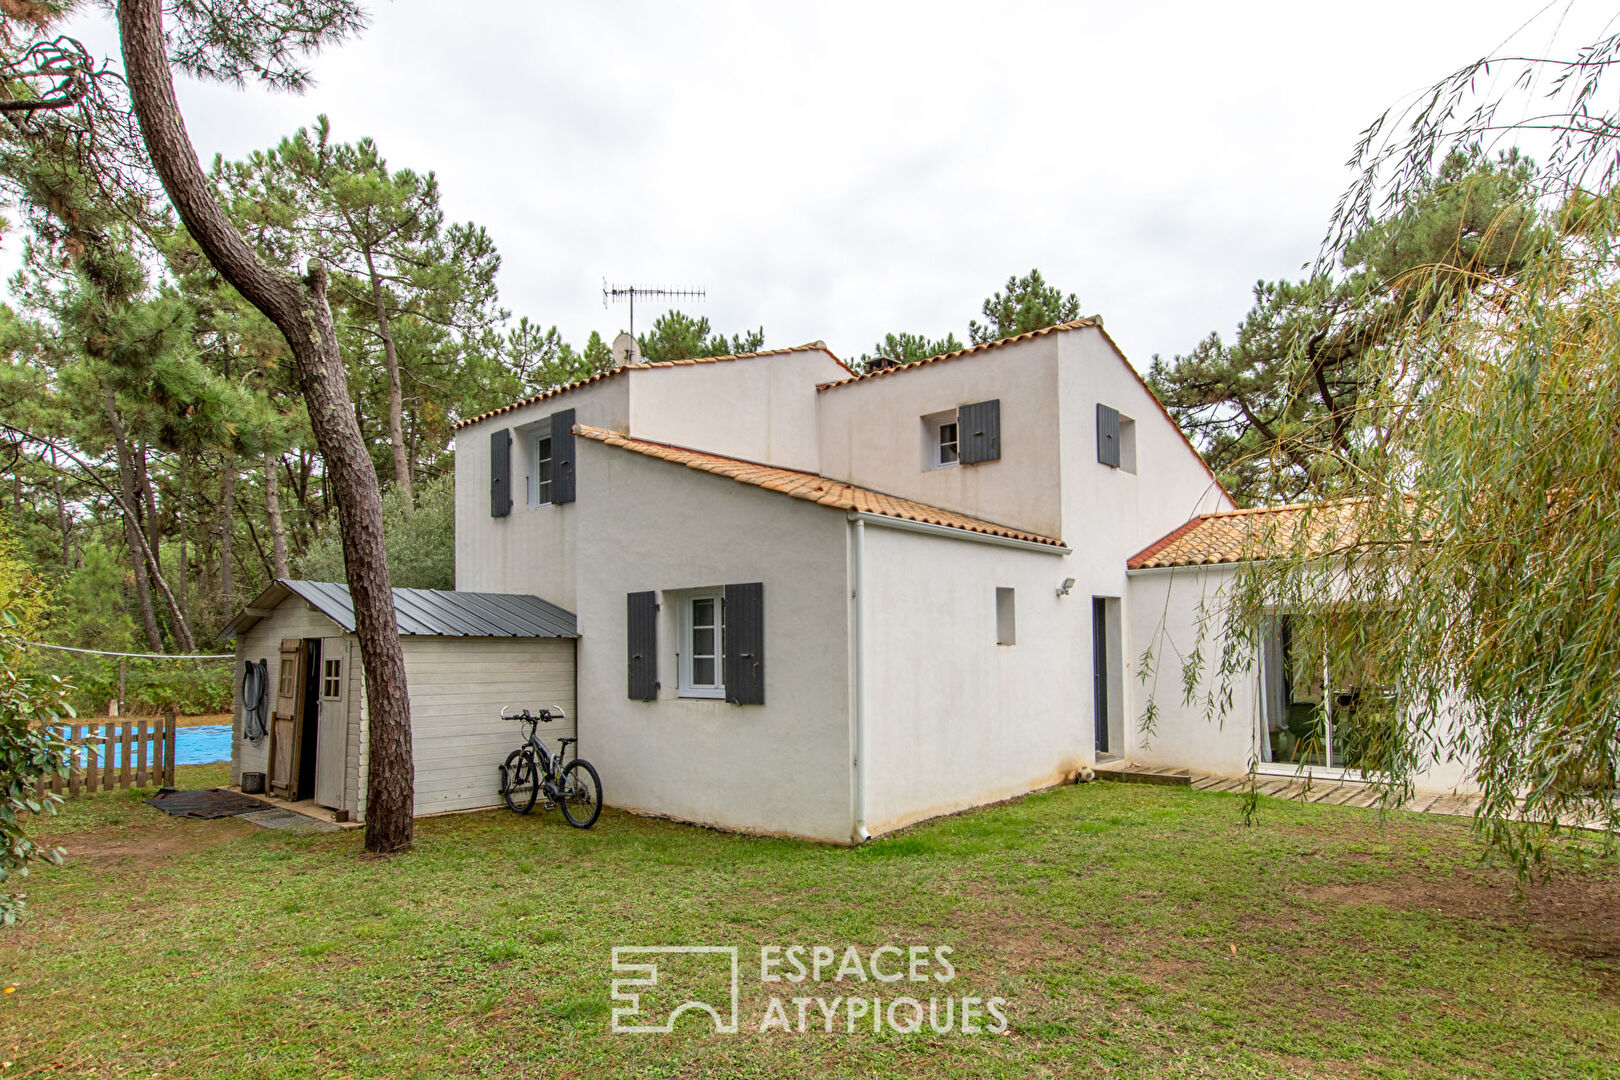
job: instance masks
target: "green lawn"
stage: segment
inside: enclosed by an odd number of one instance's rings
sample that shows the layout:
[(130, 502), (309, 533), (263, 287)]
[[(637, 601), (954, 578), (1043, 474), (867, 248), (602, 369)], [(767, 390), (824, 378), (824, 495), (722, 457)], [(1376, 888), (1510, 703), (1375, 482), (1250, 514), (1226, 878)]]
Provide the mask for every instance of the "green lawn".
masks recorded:
[[(384, 861), (363, 856), (359, 834), (288, 836), (237, 822), (171, 821), (124, 792), (79, 799), (46, 829), (78, 857), (30, 876), (31, 917), (0, 939), (0, 1017), (0, 1076), (360, 1077), (1038, 1076), (1616, 1076), (1620, 1064), (1620, 866), (1588, 850), (1561, 848), (1558, 875), (1519, 901), (1510, 874), (1482, 867), (1466, 821), (1265, 801), (1256, 827), (1241, 826), (1234, 797), (1171, 789), (1093, 783), (922, 826), (856, 850), (735, 836), (608, 812), (592, 832), (571, 831), (556, 813), (520, 818), (500, 811), (422, 821), (413, 853)], [(951, 945), (957, 978), (920, 994), (1006, 998), (1007, 1034), (874, 1034), (865, 1022), (827, 1034), (812, 1007), (809, 1032), (757, 1032), (769, 995), (918, 995), (913, 983), (761, 984), (757, 950), (766, 945)], [(689, 1014), (671, 1036), (610, 1033), (610, 948), (636, 944), (739, 945), (742, 959), (741, 1033), (710, 1034)], [(197, 768), (182, 783), (220, 782), (221, 769)]]

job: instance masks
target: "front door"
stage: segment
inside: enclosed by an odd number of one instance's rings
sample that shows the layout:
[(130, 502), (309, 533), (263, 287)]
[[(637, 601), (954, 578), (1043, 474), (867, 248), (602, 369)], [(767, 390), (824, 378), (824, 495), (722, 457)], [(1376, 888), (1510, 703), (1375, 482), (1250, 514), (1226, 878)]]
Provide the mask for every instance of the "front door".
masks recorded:
[(306, 654), (304, 640), (295, 638), (282, 639), (280, 649), (278, 682), (270, 735), (270, 767), (269, 786), (271, 795), (287, 799), (298, 799), (299, 770), (302, 759), (302, 736), (306, 682)]
[(335, 809), (341, 808), (347, 743), (348, 704), (346, 690), (348, 682), (349, 643), (345, 638), (334, 637), (321, 639), (319, 668), (317, 674), (319, 682), (319, 707), (314, 794), (316, 804)]
[(1103, 597), (1093, 597), (1092, 612), (1092, 631), (1094, 662), (1094, 706), (1095, 746), (1098, 754), (1109, 753), (1108, 653), (1107, 646), (1107, 600)]

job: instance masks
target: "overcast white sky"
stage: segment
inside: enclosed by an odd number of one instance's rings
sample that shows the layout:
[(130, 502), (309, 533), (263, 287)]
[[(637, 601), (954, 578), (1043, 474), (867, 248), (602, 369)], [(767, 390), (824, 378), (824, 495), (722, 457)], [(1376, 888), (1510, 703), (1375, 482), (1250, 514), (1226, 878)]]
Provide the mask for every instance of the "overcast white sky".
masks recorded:
[[(558, 3), (401, 0), (374, 4), (368, 33), (316, 60), (317, 88), (301, 98), (187, 83), (180, 97), (203, 160), (268, 146), (324, 111), (342, 140), (374, 136), (393, 165), (437, 171), (448, 215), (486, 225), (503, 254), (502, 302), (581, 343), (592, 328), (609, 338), (625, 325), (625, 308), (602, 309), (601, 282), (706, 287), (707, 300), (684, 305), (726, 333), (763, 324), (770, 346), (824, 339), (840, 356), (857, 357), (891, 329), (964, 337), (982, 299), (1011, 275), (1036, 267), (1096, 312), (1139, 368), (1238, 322), (1256, 279), (1293, 275), (1313, 256), (1347, 174), (1342, 166), (1361, 128), (1382, 109), (1493, 48), (1544, 5), (1496, 0), (1359, 0), (1355, 3), (767, 3)], [(1571, 20), (1602, 21), (1610, 5), (1578, 4)], [(116, 49), (105, 27), (84, 27), (91, 42)], [(658, 312), (638, 309), (638, 329)]]

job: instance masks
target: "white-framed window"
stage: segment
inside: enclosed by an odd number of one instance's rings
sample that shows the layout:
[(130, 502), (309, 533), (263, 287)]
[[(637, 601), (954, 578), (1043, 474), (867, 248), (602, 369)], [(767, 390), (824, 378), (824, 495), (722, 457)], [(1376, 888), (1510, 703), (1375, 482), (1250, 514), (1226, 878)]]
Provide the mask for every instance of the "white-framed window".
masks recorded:
[(725, 692), (722, 659), (724, 655), (723, 630), (723, 590), (718, 587), (683, 591), (678, 596), (679, 639), (678, 650), (679, 695), (685, 697), (708, 698), (724, 698)]
[(336, 700), (342, 697), (342, 660), (338, 658), (328, 658), (322, 660), (321, 697), (326, 700)]
[(536, 506), (547, 505), (551, 503), (553, 468), (552, 441), (549, 433), (536, 433), (534, 445), (534, 463), (532, 505)]
[(956, 409), (923, 417), (925, 440), (925, 466), (931, 469), (955, 466), (959, 464), (960, 441), (958, 417)]

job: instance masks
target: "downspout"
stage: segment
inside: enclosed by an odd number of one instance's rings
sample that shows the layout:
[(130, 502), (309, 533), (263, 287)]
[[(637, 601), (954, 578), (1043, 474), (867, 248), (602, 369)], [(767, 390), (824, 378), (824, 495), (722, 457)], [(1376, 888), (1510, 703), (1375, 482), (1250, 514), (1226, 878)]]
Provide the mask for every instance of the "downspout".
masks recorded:
[(867, 752), (866, 739), (866, 672), (864, 640), (864, 521), (854, 517), (851, 522), (851, 545), (853, 677), (854, 687), (853, 717), (854, 733), (853, 789), (854, 804), (852, 836), (856, 843), (862, 843), (871, 838), (867, 826), (865, 768)]

